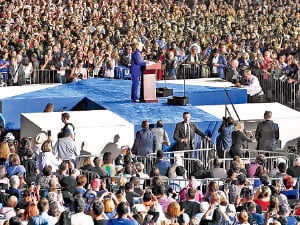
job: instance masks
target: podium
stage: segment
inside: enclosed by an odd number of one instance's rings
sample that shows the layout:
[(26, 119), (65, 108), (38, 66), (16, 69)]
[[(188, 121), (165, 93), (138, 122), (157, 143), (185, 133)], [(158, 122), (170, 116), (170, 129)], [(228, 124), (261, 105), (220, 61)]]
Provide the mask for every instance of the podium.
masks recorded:
[(159, 69), (160, 71), (162, 67), (160, 63), (156, 63), (150, 62), (150, 64), (147, 64), (147, 65), (142, 75), (141, 80), (140, 99), (140, 101), (145, 102), (158, 102), (157, 98), (156, 97), (156, 80), (157, 72)]

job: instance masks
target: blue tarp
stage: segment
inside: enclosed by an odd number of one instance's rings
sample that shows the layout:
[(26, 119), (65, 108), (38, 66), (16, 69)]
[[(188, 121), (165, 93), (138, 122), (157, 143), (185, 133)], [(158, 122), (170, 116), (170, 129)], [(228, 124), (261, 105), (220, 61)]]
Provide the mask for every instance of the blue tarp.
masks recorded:
[[(2, 112), (7, 122), (7, 128), (12, 129), (20, 129), (20, 113), (42, 112), (47, 103), (53, 103), (55, 107), (55, 111), (66, 111), (70, 110), (80, 101), (85, 97), (98, 104), (102, 107), (115, 113), (135, 125), (135, 130), (140, 130), (140, 125), (142, 120), (147, 120), (155, 125), (157, 120), (162, 119), (165, 124), (165, 128), (171, 138), (176, 123), (182, 121), (182, 113), (188, 111), (191, 113), (192, 121), (197, 123), (200, 129), (215, 138), (217, 134), (217, 130), (221, 123), (220, 119), (197, 108), (194, 106), (202, 105), (225, 104), (224, 90), (220, 88), (187, 85), (187, 94), (190, 98), (190, 105), (186, 106), (173, 106), (167, 105), (167, 98), (160, 98), (158, 103), (134, 103), (130, 101), (131, 81), (123, 80), (99, 79), (90, 79), (73, 83), (54, 87), (4, 99), (2, 101)], [(233, 103), (246, 103), (246, 95), (245, 90), (233, 88), (227, 90), (229, 91)], [(178, 96), (182, 96), (182, 85), (174, 84), (168, 84), (167, 86), (174, 89), (174, 95)], [(163, 86), (163, 84), (159, 84), (156, 86)]]

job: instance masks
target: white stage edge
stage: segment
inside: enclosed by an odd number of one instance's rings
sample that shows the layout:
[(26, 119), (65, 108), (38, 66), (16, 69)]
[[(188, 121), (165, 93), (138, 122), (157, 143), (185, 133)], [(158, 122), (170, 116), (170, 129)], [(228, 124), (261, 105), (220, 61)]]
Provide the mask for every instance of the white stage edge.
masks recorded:
[[(300, 137), (300, 112), (292, 109), (279, 103), (250, 103), (246, 104), (238, 104), (234, 105), (239, 116), (242, 121), (246, 121), (255, 120), (253, 121), (263, 120), (263, 115), (265, 111), (272, 111), (272, 120), (279, 125), (280, 132), (280, 136), (281, 144), (282, 148), (287, 148), (287, 146), (295, 144), (296, 139)], [(225, 105), (216, 105), (214, 106), (198, 106), (196, 107), (207, 112), (221, 119), (225, 114)], [(237, 120), (237, 118), (231, 105), (227, 105), (230, 112), (234, 119)]]
[(14, 86), (4, 87), (0, 87), (0, 99), (2, 99), (19, 95), (44, 89), (57, 86), (62, 84), (56, 83), (58, 84), (40, 84), (32, 85)]
[[(134, 125), (125, 120), (114, 113), (106, 110), (96, 110), (92, 111), (75, 111), (67, 112), (70, 114), (71, 118), (70, 122), (74, 123), (76, 136), (76, 144), (80, 150), (83, 141), (86, 143), (87, 151), (94, 155), (99, 154), (107, 144), (113, 142), (115, 135), (119, 135), (120, 138), (117, 144), (119, 148), (124, 145), (132, 145), (134, 141)], [(35, 137), (39, 132), (51, 130), (54, 143), (57, 139), (57, 135), (61, 130), (64, 125), (61, 120), (61, 112), (54, 112), (52, 113), (31, 113), (21, 114), (21, 132), (20, 134), (21, 138), (26, 137)], [(113, 155), (120, 153), (113, 153)]]
[[(186, 79), (186, 85), (204, 86), (213, 87), (220, 87), (224, 88), (235, 87), (233, 83), (229, 82), (219, 78), (200, 78), (198, 79)], [(184, 82), (181, 78), (181, 80), (168, 80), (164, 81), (164, 80), (157, 81), (157, 83), (162, 83), (166, 82), (168, 84), (182, 84), (182, 86)]]

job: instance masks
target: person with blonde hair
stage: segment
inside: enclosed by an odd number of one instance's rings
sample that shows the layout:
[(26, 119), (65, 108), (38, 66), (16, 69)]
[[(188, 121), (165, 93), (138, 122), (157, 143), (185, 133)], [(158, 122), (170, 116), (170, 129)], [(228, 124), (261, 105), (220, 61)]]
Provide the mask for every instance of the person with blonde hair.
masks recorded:
[(18, 203), (18, 198), (16, 196), (12, 195), (8, 198), (8, 199), (5, 207), (4, 207), (0, 209), (0, 213), (5, 216), (6, 219), (10, 219), (12, 217), (16, 216), (15, 206), (16, 207)]
[(52, 144), (51, 140), (46, 140), (43, 144), (41, 148), (42, 152), (39, 154), (38, 159), (39, 170), (42, 171), (45, 166), (49, 166), (49, 164), (52, 168), (52, 172), (56, 172), (58, 169), (61, 163), (61, 161), (56, 159), (56, 158), (52, 152)]
[(9, 159), (10, 149), (8, 143), (9, 142), (1, 142), (0, 145), (0, 165), (2, 165), (6, 167), (9, 166), (8, 157)]
[(115, 203), (112, 198), (106, 198), (106, 200), (105, 198), (103, 202), (104, 204), (104, 211), (105, 215), (110, 219), (115, 217), (114, 216), (116, 215), (116, 207)]
[(7, 169), (7, 176), (10, 177), (17, 174), (26, 174), (26, 170), (24, 166), (22, 164), (21, 166), (21, 161), (19, 155), (15, 153), (13, 153), (9, 155), (9, 167)]
[(235, 156), (239, 156), (242, 157), (241, 147), (244, 142), (244, 141), (251, 142), (253, 141), (243, 133), (243, 123), (239, 122), (237, 122), (234, 126), (234, 130), (232, 133), (232, 145), (230, 149), (230, 154), (233, 159)]

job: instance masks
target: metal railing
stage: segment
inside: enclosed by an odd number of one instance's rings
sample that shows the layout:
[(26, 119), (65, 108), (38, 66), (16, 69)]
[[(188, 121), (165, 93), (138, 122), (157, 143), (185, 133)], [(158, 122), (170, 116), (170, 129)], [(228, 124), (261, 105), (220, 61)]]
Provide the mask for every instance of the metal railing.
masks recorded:
[(45, 69), (44, 70), (38, 69), (40, 70), (35, 70), (31, 73), (33, 74), (32, 78), (33, 79), (29, 82), (37, 84), (56, 83), (60, 83), (60, 80), (59, 75), (57, 70), (53, 70)]
[(261, 86), (265, 94), (265, 96), (267, 101), (275, 101), (290, 107), (294, 109), (298, 109), (299, 111), (300, 103), (300, 90), (299, 88), (300, 82), (297, 82), (289, 83), (287, 79), (282, 79), (278, 77), (266, 76), (268, 77), (264, 76), (261, 72), (258, 76)]

